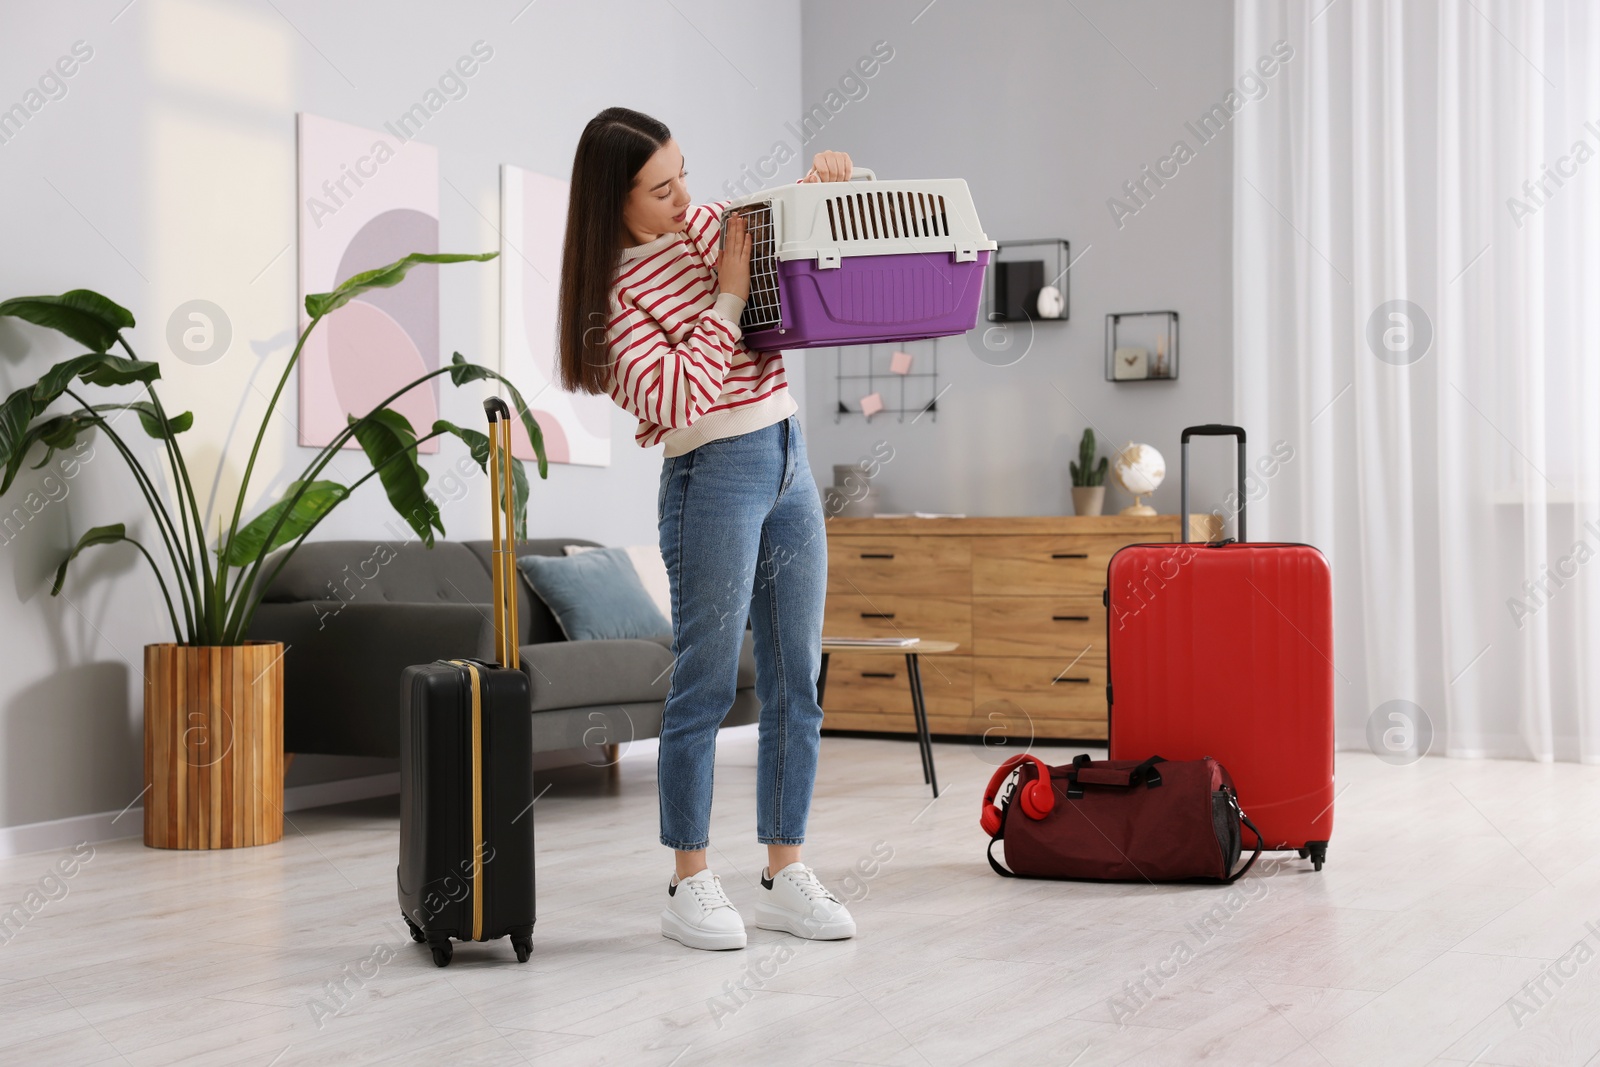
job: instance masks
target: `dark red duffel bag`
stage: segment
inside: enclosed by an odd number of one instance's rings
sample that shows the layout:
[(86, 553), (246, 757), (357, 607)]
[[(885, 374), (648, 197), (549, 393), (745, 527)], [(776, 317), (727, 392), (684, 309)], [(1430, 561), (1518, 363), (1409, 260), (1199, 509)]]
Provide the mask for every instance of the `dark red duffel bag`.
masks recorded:
[[(1010, 757), (993, 775), (984, 797), (981, 826), (992, 837), (986, 853), (993, 869), (1001, 875), (1042, 878), (1148, 882), (1195, 881), (1230, 883), (1248, 871), (1261, 852), (1261, 838), (1243, 812), (1227, 770), (1213, 758), (1169, 762), (1156, 755), (1144, 761), (1095, 761), (1083, 754), (1066, 766), (1049, 767), (1032, 754)], [(1233, 871), (1242, 851), (1242, 825), (1255, 837), (1255, 852), (1239, 870)], [(1015, 771), (1015, 786), (995, 805), (996, 793)], [(1003, 839), (1007, 868), (996, 861), (992, 846)]]

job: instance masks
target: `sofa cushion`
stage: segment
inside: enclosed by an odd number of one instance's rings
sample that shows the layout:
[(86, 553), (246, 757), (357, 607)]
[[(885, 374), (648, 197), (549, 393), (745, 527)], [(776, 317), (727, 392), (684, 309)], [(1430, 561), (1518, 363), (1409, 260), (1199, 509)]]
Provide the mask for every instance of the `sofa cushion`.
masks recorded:
[(655, 641), (626, 639), (618, 640), (558, 641), (524, 646), (520, 651), (522, 668), (530, 675), (533, 711), (640, 701), (661, 701), (666, 697), (670, 683), (672, 658), (668, 650)]
[[(664, 701), (670, 688), (672, 659), (669, 639), (652, 640), (613, 640), (557, 641), (523, 646), (520, 650), (521, 666), (530, 676), (532, 711), (645, 701)], [(737, 671), (736, 688), (750, 688), (756, 683), (751, 632), (745, 631)]]
[[(630, 545), (621, 547), (631, 562), (646, 592), (664, 618), (670, 619), (672, 612), (669, 577), (660, 548), (656, 545)], [(589, 546), (568, 544), (563, 547), (569, 556), (586, 552), (601, 551)]]
[(654, 605), (626, 551), (620, 548), (597, 548), (562, 557), (545, 557), (531, 554), (517, 558), (518, 567), (553, 614), (568, 640), (635, 639), (654, 637), (671, 633), (671, 624)]
[[(437, 541), (431, 549), (420, 541), (329, 540), (307, 542), (298, 549), (272, 583), (263, 600), (276, 603), (331, 600), (367, 603), (489, 603), (492, 599), (492, 582), (484, 563), (463, 542)], [(275, 551), (262, 570), (263, 577), (272, 573), (286, 549)]]
[[(519, 624), (522, 642), (532, 644), (566, 640), (553, 614), (533, 592), (526, 579), (518, 570), (518, 600)], [(517, 541), (513, 546), (514, 557), (533, 554), (547, 556), (565, 556), (564, 546), (571, 544), (592, 545), (599, 548), (598, 543), (578, 538), (530, 539)], [(485, 573), (486, 590), (482, 603), (487, 604), (492, 601), (492, 543), (488, 540), (459, 542), (479, 559)]]

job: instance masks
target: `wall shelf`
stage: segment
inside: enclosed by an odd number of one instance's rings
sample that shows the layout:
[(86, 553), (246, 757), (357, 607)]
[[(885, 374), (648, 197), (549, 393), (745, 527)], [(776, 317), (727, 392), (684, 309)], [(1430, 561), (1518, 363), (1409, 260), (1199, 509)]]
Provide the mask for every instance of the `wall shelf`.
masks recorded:
[(1178, 380), (1179, 372), (1179, 313), (1172, 310), (1111, 313), (1106, 316), (1105, 380), (1119, 384)]
[[(987, 322), (1029, 321), (1038, 322), (1067, 322), (1070, 318), (1070, 270), (1071, 258), (1070, 243), (1067, 239), (1042, 238), (999, 241), (986, 273), (985, 318)], [(997, 305), (999, 264), (1023, 262), (1027, 260), (1042, 260), (1044, 266), (1042, 280), (1044, 285), (1053, 285), (1060, 290), (1062, 298), (1062, 311), (1059, 317), (1047, 318), (1031, 312), (1022, 317), (1008, 318)], [(1020, 249), (1035, 249), (1032, 254), (1020, 253)], [(1007, 250), (1011, 250), (1011, 255), (1007, 258)]]

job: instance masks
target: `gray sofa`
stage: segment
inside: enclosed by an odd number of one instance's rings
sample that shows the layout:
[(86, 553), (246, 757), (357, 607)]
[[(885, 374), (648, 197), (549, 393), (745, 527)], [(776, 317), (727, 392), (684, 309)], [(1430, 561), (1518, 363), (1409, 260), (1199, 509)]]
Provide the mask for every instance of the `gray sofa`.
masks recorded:
[[(399, 757), (400, 672), (408, 665), (455, 657), (492, 658), (490, 542), (438, 542), (431, 550), (418, 542), (328, 541), (304, 544), (270, 586), (253, 622), (249, 638), (285, 642), (285, 752)], [(659, 735), (662, 707), (671, 679), (670, 639), (566, 641), (553, 615), (518, 572), (521, 667), (530, 675), (535, 752), (627, 743)], [(756, 722), (759, 713), (751, 635), (747, 628), (737, 673), (735, 696), (724, 726)], [(516, 554), (563, 555), (563, 545), (595, 542), (568, 538), (519, 541)]]

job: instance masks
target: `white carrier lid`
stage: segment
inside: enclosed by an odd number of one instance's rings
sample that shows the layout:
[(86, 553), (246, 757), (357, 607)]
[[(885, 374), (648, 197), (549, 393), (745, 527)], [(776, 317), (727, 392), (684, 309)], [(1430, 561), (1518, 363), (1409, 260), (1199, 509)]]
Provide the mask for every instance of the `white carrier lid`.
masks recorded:
[(770, 203), (777, 260), (815, 259), (819, 268), (837, 267), (842, 257), (893, 254), (953, 253), (956, 262), (975, 261), (979, 252), (998, 248), (981, 229), (967, 184), (963, 179), (877, 180), (872, 171), (856, 167), (850, 182), (796, 183), (765, 190), (731, 200), (730, 209)]

